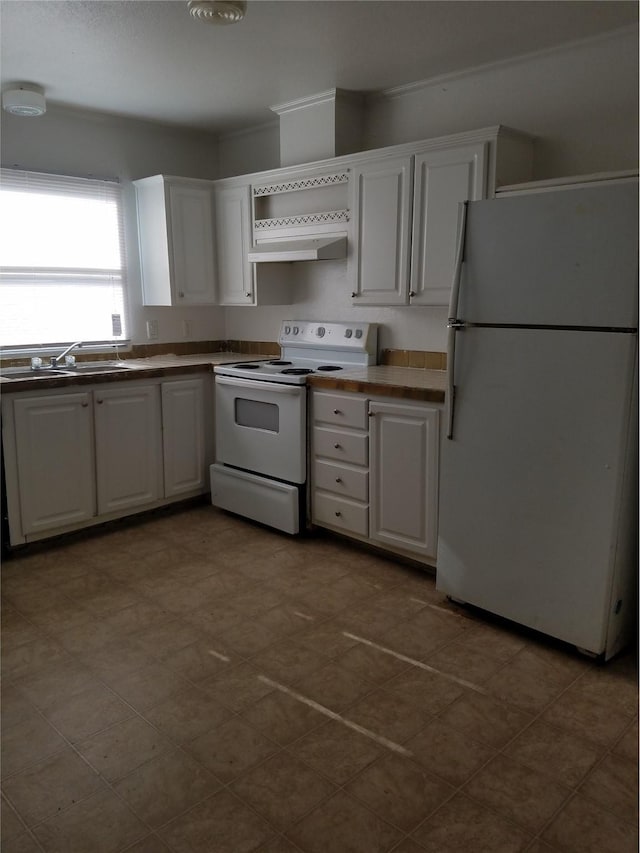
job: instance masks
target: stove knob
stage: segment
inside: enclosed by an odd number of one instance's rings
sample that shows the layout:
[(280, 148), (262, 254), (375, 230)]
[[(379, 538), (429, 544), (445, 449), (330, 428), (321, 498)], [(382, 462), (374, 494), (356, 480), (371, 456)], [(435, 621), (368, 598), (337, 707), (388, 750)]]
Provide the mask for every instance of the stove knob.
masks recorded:
[(353, 331), (350, 329), (346, 329), (345, 333), (345, 337), (347, 338), (351, 338), (353, 334)]
[(363, 334), (361, 329), (356, 329), (355, 332), (355, 337), (358, 339), (362, 338), (362, 336)]
[(324, 327), (320, 326), (316, 331), (316, 335), (321, 338), (324, 337), (326, 331)]
[(299, 333), (299, 327), (295, 326), (293, 328), (293, 334), (296, 335)]
[(286, 325), (284, 330), (286, 335), (290, 334), (291, 330), (291, 327)]

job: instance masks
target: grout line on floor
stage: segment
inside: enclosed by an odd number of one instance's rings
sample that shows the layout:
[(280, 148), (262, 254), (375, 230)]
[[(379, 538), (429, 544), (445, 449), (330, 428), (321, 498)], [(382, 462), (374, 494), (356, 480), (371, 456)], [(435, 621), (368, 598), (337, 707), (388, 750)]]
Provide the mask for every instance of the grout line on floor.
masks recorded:
[[(209, 654), (224, 662), (230, 662), (231, 659), (227, 656), (223, 654), (212, 649), (208, 649), (208, 654)], [(183, 648), (188, 648), (189, 646), (195, 644), (189, 644)]]
[(311, 621), (315, 621), (315, 617), (313, 617), (307, 614), (305, 614), (299, 611), (292, 611), (294, 615), (298, 616), (300, 618)]
[(307, 697), (279, 683), (272, 680), (265, 676), (259, 675), (256, 677), (264, 683), (300, 702), (305, 704), (313, 709), (380, 744), (393, 751), (407, 757), (411, 757), (412, 753), (402, 746), (350, 720)]
[(484, 695), (489, 695), (487, 690), (473, 683), (443, 671), (410, 657), (394, 651), (388, 648), (371, 641), (348, 632), (342, 632), (344, 636), (354, 640), (359, 643), (363, 644), (403, 661), (411, 665), (436, 674), (467, 688)]

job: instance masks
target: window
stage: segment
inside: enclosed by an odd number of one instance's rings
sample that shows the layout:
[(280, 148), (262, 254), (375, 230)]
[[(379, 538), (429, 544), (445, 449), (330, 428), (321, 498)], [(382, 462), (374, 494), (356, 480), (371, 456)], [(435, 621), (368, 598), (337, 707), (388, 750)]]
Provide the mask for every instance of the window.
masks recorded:
[(58, 346), (79, 340), (92, 345), (126, 343), (126, 277), (121, 192), (121, 186), (115, 182), (2, 169), (0, 173), (0, 345), (4, 351), (17, 351)]

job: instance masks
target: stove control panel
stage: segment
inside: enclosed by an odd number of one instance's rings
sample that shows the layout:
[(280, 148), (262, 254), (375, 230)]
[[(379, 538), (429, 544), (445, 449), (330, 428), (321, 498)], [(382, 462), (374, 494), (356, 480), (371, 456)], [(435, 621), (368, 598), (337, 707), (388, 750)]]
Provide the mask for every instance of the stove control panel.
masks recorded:
[(320, 350), (346, 353), (361, 354), (368, 364), (375, 364), (377, 359), (377, 324), (362, 322), (287, 321), (282, 322), (278, 341), (282, 347)]

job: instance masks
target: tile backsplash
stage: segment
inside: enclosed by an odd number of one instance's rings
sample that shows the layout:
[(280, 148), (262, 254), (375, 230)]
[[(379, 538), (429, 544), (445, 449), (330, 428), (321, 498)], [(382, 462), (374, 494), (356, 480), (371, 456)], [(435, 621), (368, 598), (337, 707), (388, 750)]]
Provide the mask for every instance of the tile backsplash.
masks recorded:
[(431, 351), (409, 350), (385, 349), (380, 352), (379, 363), (383, 365), (409, 367), (427, 369), (446, 370), (446, 364), (447, 356), (445, 352)]
[[(144, 358), (164, 354), (187, 355), (209, 352), (233, 352), (266, 357), (280, 355), (279, 343), (271, 341), (218, 340), (146, 344), (135, 344), (125, 353), (120, 354), (124, 358)], [(446, 353), (434, 351), (384, 349), (380, 352), (379, 363), (383, 365), (442, 370), (446, 370)], [(115, 357), (115, 352), (103, 354), (81, 354), (77, 352), (76, 357), (78, 362), (84, 361), (111, 360)], [(0, 359), (2, 366), (17, 366), (29, 363), (29, 359), (23, 358)]]

